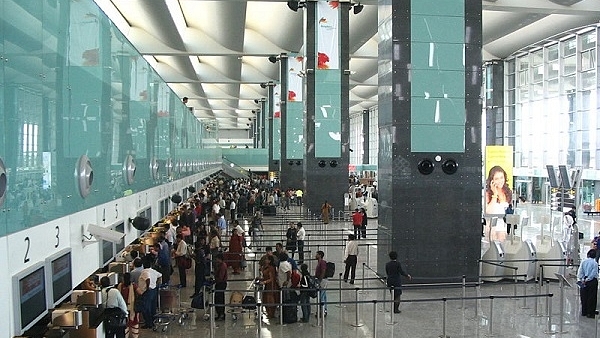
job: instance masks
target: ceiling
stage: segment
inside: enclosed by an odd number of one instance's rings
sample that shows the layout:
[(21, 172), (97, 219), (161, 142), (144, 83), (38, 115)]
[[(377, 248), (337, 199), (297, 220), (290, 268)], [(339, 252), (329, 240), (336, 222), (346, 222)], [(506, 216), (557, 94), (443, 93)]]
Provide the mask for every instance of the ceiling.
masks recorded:
[[(95, 0), (119, 28), (142, 54), (154, 56), (156, 70), (178, 96), (189, 98), (188, 106), (193, 107), (195, 116), (200, 119), (217, 119), (220, 129), (248, 129), (247, 121), (254, 116), (252, 111), (260, 107), (253, 101), (267, 96), (267, 89), (261, 88), (260, 83), (279, 80), (279, 65), (268, 61), (268, 56), (294, 52), (303, 53), (303, 10), (291, 11), (284, 0)], [(598, 22), (600, 18), (600, 6), (596, 0), (483, 0), (483, 60), (505, 58), (519, 49), (570, 29)], [(350, 12), (350, 112), (362, 111), (377, 104), (377, 20), (377, 0), (360, 0), (365, 7), (357, 16)]]

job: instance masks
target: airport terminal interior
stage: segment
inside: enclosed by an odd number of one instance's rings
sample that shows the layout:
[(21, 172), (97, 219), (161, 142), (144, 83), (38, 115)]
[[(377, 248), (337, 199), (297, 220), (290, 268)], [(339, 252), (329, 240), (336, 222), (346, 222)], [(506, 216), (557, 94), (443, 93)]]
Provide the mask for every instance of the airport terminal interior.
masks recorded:
[[(600, 94), (599, 66), (600, 4), (595, 0), (69, 0), (0, 0), (0, 266), (5, 267), (0, 287), (0, 337), (108, 337), (112, 331), (135, 337), (320, 337), (598, 337), (598, 314), (581, 306), (581, 294), (589, 294), (577, 272), (600, 235)], [(344, 275), (354, 258), (356, 252), (356, 274)], [(128, 317), (113, 316), (119, 306), (129, 312)], [(306, 277), (296, 272), (306, 266)]]

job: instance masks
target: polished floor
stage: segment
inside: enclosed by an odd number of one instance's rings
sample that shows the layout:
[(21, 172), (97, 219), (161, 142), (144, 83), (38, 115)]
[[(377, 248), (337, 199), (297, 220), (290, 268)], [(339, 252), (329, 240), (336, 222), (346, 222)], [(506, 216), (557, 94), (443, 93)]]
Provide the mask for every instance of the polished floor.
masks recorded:
[[(556, 280), (539, 287), (534, 282), (516, 284), (511, 282), (485, 283), (478, 288), (470, 286), (463, 291), (462, 287), (429, 288), (406, 286), (403, 294), (400, 314), (390, 314), (389, 293), (368, 267), (376, 265), (376, 245), (372, 239), (361, 240), (361, 253), (359, 258), (356, 284), (340, 283), (339, 278), (335, 278), (328, 284), (328, 316), (321, 322), (312, 314), (309, 323), (280, 324), (278, 320), (270, 321), (263, 315), (259, 321), (254, 310), (244, 310), (239, 307), (228, 307), (225, 321), (210, 321), (209, 310), (195, 310), (179, 323), (175, 322), (157, 331), (141, 330), (140, 337), (187, 337), (191, 336), (210, 337), (349, 337), (576, 337), (597, 337), (597, 320), (579, 316), (578, 288), (565, 286), (562, 290)], [(336, 277), (342, 269), (343, 242), (349, 222), (336, 219), (325, 228), (317, 219), (301, 219), (299, 206), (290, 211), (265, 218), (265, 230), (260, 247), (282, 241), (288, 221), (302, 221), (310, 237), (307, 249), (313, 253), (317, 250), (325, 250), (325, 259), (336, 262)], [(523, 229), (523, 238), (536, 238), (549, 211), (545, 205), (523, 205), (520, 211), (530, 216), (531, 223)], [(241, 275), (231, 275), (228, 290), (238, 290), (253, 293), (251, 281), (255, 276), (254, 254), (248, 253), (248, 266)], [(584, 239), (580, 244), (582, 253), (588, 250), (589, 241), (600, 228), (600, 224), (592, 218), (579, 217), (580, 231), (584, 232)], [(193, 293), (193, 280), (191, 269), (188, 278), (188, 287), (181, 289), (181, 307), (187, 310), (190, 306), (189, 296)], [(374, 234), (376, 220), (369, 220), (370, 234)], [(482, 238), (482, 251), (489, 246), (487, 238)], [(514, 298), (515, 293), (519, 297), (527, 294), (528, 298)], [(316, 312), (317, 305), (312, 305), (312, 312)], [(550, 233), (550, 227), (546, 226), (546, 234)], [(554, 297), (543, 296), (551, 292)], [(302, 313), (298, 306), (298, 319)], [(548, 308), (553, 315), (548, 316)]]

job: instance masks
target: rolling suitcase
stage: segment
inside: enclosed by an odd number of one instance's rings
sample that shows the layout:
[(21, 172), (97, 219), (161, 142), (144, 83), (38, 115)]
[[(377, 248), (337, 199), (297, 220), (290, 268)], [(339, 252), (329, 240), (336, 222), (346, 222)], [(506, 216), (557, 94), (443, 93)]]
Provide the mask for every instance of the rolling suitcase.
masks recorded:
[(287, 324), (292, 323), (296, 323), (298, 320), (297, 311), (298, 297), (295, 291), (291, 290), (286, 290), (283, 294), (284, 297), (282, 309), (283, 323)]

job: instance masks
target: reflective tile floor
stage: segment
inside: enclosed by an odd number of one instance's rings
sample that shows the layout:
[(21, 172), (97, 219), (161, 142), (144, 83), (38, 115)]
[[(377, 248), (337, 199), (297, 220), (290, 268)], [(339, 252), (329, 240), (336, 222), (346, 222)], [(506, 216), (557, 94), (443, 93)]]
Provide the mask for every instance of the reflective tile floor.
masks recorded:
[[(228, 307), (225, 321), (214, 322), (212, 331), (209, 310), (194, 310), (180, 324), (175, 322), (165, 327), (165, 331), (141, 330), (140, 337), (287, 337), (468, 337), (597, 337), (597, 320), (579, 316), (578, 288), (566, 286), (561, 290), (556, 280), (538, 288), (534, 282), (515, 284), (511, 282), (484, 283), (480, 288), (468, 287), (464, 291), (467, 299), (462, 301), (463, 288), (425, 288), (406, 286), (402, 298), (401, 313), (390, 315), (390, 311), (389, 293), (369, 269), (365, 268), (363, 283), (363, 267), (376, 266), (376, 246), (371, 238), (361, 241), (361, 253), (358, 264), (356, 285), (341, 283), (337, 277), (328, 284), (328, 315), (321, 324), (311, 313), (310, 323), (280, 324), (278, 320), (269, 320), (263, 315), (259, 318), (254, 310), (244, 310), (238, 307)], [(325, 250), (325, 259), (336, 262), (336, 277), (342, 270), (343, 241), (349, 221), (337, 220), (327, 225), (328, 232), (320, 231), (323, 227), (318, 220), (302, 219), (310, 239), (306, 250)], [(275, 217), (265, 217), (262, 242), (252, 247), (260, 246), (259, 258), (265, 245), (273, 245), (282, 240), (288, 222), (300, 220), (299, 211), (297, 207), (286, 214), (280, 213)], [(253, 292), (251, 281), (255, 276), (254, 253), (248, 252), (248, 266), (241, 275), (231, 275), (228, 289)], [(188, 287), (181, 289), (181, 307), (187, 310), (190, 306), (190, 296), (193, 292), (193, 271), (189, 270)], [(537, 213), (546, 213), (545, 205), (528, 206), (528, 212), (534, 219), (533, 225), (523, 232), (535, 237)], [(581, 219), (586, 237), (582, 246), (600, 229), (593, 219)], [(375, 220), (369, 220), (369, 229), (375, 229)], [(552, 298), (531, 296), (552, 293)], [(531, 298), (512, 298), (516, 294), (520, 296), (527, 295)], [(314, 262), (310, 262), (310, 272), (314, 270)], [(317, 305), (312, 305), (312, 314), (316, 312)], [(546, 315), (550, 306), (552, 315)], [(341, 300), (345, 304), (333, 304)], [(300, 306), (297, 318), (301, 317)], [(482, 247), (488, 242), (484, 238)], [(354, 304), (357, 298), (360, 304)]]

